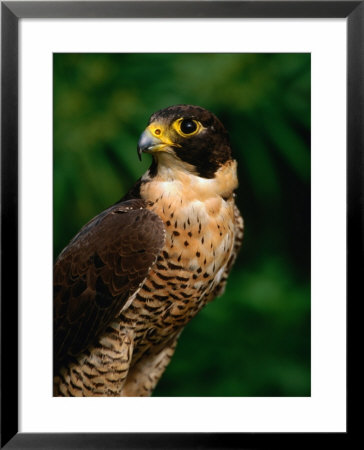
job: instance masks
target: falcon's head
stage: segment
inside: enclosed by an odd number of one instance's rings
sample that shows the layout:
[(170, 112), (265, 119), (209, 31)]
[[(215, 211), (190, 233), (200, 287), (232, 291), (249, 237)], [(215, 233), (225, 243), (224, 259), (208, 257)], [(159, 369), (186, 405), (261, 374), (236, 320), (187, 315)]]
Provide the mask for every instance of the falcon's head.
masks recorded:
[(151, 170), (157, 171), (159, 167), (176, 167), (204, 178), (213, 178), (218, 169), (226, 163), (232, 160), (230, 144), (228, 134), (219, 119), (212, 113), (198, 106), (186, 105), (175, 105), (159, 111), (152, 115), (146, 129), (142, 134), (138, 143), (138, 154), (141, 159), (141, 152), (152, 153), (154, 160)]

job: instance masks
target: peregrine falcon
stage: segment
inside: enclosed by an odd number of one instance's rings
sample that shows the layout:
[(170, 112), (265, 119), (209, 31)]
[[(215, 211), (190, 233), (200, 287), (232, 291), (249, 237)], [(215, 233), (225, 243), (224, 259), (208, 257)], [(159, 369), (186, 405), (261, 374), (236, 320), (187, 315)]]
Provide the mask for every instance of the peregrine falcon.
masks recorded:
[(219, 119), (212, 113), (198, 106), (176, 104), (153, 114), (138, 143), (138, 156), (149, 152), (153, 157), (151, 166), (122, 199), (86, 224), (56, 259), (54, 271), (54, 396), (147, 396), (151, 394), (172, 356), (179, 336), (187, 323), (209, 302), (223, 292), (227, 278), (241, 245), (243, 234), (243, 220), (235, 203), (234, 192), (238, 185), (236, 163), (232, 156), (228, 134)]

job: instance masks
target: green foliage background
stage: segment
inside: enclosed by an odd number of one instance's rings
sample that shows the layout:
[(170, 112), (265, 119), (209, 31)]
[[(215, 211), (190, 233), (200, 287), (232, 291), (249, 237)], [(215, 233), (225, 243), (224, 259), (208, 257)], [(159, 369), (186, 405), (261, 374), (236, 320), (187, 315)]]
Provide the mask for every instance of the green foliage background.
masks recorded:
[(81, 227), (91, 218), (121, 198), (150, 164), (149, 155), (145, 155), (141, 164), (137, 158), (136, 144), (151, 114), (157, 110), (173, 104), (196, 104), (211, 110), (222, 120), (229, 132), (238, 166), (240, 183), (237, 201), (246, 223), (243, 248), (229, 280), (226, 293), (206, 307), (183, 331), (175, 355), (155, 391), (154, 396), (310, 396), (310, 54), (54, 54), (54, 253), (55, 257)]

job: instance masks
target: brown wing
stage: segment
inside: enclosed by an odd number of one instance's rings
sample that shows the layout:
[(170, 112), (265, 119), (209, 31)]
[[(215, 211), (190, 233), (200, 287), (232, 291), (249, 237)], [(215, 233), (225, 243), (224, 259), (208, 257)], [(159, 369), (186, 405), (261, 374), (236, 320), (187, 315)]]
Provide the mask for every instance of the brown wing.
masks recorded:
[(155, 214), (145, 208), (145, 202), (141, 200), (130, 200), (115, 205), (102, 213), (86, 224), (59, 256), (54, 266), (54, 356), (56, 364), (68, 356), (75, 355), (84, 350), (102, 333), (145, 279), (150, 269), (164, 245), (165, 239), (165, 230), (162, 220)]

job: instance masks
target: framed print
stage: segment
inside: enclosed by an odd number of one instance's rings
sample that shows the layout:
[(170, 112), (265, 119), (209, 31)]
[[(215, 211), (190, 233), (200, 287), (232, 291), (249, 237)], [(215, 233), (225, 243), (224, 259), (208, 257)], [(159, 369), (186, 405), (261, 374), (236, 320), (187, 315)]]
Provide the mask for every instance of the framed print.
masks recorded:
[[(347, 302), (356, 291), (362, 268), (361, 223), (363, 116), (363, 2), (193, 2), (189, 1), (79, 2), (13, 2), (2, 2), (2, 225), (1, 444), (7, 448), (149, 448), (237, 448), (281, 440), (309, 439), (311, 432), (347, 440)], [(110, 319), (102, 329), (99, 313), (88, 312), (90, 321), (75, 332), (79, 343), (82, 329), (88, 337), (94, 324), (99, 331), (76, 352), (70, 330), (55, 352), (62, 355), (53, 372), (52, 267), (55, 261), (55, 298), (60, 291), (60, 317), (70, 295), (78, 299), (95, 289), (98, 308), (105, 312), (109, 289), (121, 290), (138, 260), (137, 241), (139, 254), (155, 244), (155, 260), (117, 307), (119, 321), (114, 330), (124, 330), (130, 358), (120, 390), (112, 375), (90, 372), (91, 362), (100, 357), (102, 371), (109, 347)], [(133, 255), (123, 273), (110, 268), (111, 254), (102, 253), (114, 228), (97, 229), (111, 205), (119, 220), (125, 220), (126, 206), (148, 200), (143, 230), (133, 221)], [(84, 266), (75, 252), (78, 244), (88, 249), (94, 232), (98, 237), (87, 262), (94, 272), (76, 279), (74, 269), (61, 266), (69, 281), (57, 275), (58, 255), (69, 255)], [(237, 213), (220, 212), (234, 201), (245, 220), (244, 243), (231, 271), (228, 261), (233, 260), (233, 242), (238, 243)], [(170, 326), (180, 342), (169, 364), (152, 363), (151, 354), (171, 342)], [(219, 292), (226, 275), (228, 280), (224, 296), (203, 308), (188, 302), (198, 287), (209, 303)], [(219, 196), (219, 215), (213, 232), (201, 217), (217, 214), (206, 189)], [(164, 204), (163, 195), (147, 197), (168, 182), (170, 203)], [(160, 245), (157, 228), (145, 226), (152, 214), (162, 220)], [(236, 159), (239, 187), (233, 197), (236, 184), (227, 192)], [(73, 311), (68, 330), (81, 312)], [(132, 387), (132, 382), (144, 387), (146, 393)], [(185, 319), (201, 309), (188, 325)], [(183, 208), (183, 198), (189, 198), (187, 212)], [(203, 201), (194, 197), (203, 188)], [(111, 248), (121, 240), (119, 230)], [(188, 267), (191, 279), (180, 272)], [(229, 167), (229, 176), (218, 177)], [(94, 216), (95, 220), (78, 232)]]

